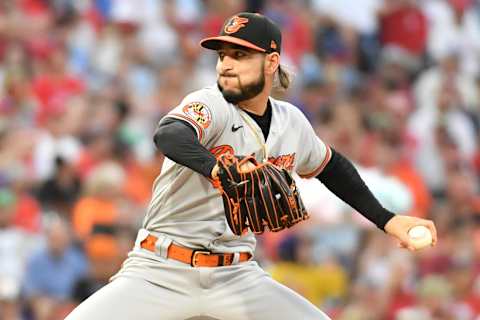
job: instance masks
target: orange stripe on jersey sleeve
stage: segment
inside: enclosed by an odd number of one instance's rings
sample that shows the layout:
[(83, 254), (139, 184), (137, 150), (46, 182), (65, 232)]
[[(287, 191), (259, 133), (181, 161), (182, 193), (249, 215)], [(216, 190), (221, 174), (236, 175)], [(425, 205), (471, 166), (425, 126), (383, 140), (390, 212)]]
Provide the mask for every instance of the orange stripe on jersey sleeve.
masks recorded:
[(321, 173), (330, 160), (331, 158), (331, 151), (330, 147), (326, 145), (327, 151), (326, 149), (326, 154), (324, 159), (320, 165), (320, 166), (310, 173), (306, 174), (300, 174), (298, 175), (302, 178), (311, 178), (316, 176)]
[(183, 120), (187, 122), (193, 126), (197, 134), (199, 141), (202, 141), (203, 135), (203, 128), (193, 120), (190, 118), (182, 114), (174, 113), (170, 114), (167, 114), (166, 117), (177, 118), (175, 119)]

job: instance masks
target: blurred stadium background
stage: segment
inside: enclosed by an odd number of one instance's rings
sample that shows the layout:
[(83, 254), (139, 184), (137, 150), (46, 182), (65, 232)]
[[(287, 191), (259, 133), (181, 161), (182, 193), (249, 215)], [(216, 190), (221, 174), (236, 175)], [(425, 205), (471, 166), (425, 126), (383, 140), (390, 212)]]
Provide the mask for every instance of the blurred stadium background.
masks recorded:
[(480, 121), (480, 1), (470, 0), (197, 0), (1, 0), (0, 5), (0, 319), (60, 320), (76, 305), (106, 283), (127, 255), (149, 200), (152, 182), (160, 171), (163, 158), (155, 149), (151, 137), (158, 120), (188, 92), (215, 82), (215, 55), (199, 48), (198, 39), (217, 33), (225, 18), (239, 11), (263, 12), (283, 27), (283, 61), (296, 74), (293, 89), (275, 94), (299, 106), (324, 140), (354, 161), (368, 185), (386, 207), (399, 213), (434, 219), (440, 235), (437, 247), (414, 254), (396, 248), (396, 244), (314, 181), (299, 181), (302, 193), (312, 218), (292, 230), (260, 237), (256, 259), (280, 281), (300, 293), (338, 320), (480, 320)]

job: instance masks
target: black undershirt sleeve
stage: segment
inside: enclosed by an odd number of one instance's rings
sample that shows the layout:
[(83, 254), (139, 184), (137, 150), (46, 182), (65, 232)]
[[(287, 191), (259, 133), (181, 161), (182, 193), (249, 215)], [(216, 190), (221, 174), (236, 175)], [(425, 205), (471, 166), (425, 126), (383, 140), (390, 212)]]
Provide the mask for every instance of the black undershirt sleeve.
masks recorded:
[(158, 149), (168, 158), (177, 163), (187, 167), (204, 176), (210, 178), (211, 172), (216, 163), (216, 158), (212, 153), (201, 144), (193, 127), (187, 123), (177, 119), (165, 118), (159, 125), (154, 134), (154, 142)]
[(320, 180), (329, 190), (356, 210), (373, 223), (379, 228), (383, 230), (386, 224), (395, 214), (389, 211), (382, 206), (374, 196), (364, 182), (351, 162), (332, 148), (332, 156), (326, 167), (316, 178)]

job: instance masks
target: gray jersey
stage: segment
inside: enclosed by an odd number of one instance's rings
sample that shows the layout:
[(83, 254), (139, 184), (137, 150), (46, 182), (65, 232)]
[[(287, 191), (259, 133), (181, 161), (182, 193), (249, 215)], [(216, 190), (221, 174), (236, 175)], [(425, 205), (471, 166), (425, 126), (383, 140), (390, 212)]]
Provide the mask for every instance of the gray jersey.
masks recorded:
[[(165, 158), (161, 173), (154, 183), (152, 199), (142, 226), (153, 234), (164, 234), (180, 244), (192, 248), (205, 248), (214, 252), (228, 252), (253, 251), (255, 246), (255, 236), (250, 232), (241, 236), (234, 235), (229, 228), (225, 219), (222, 199), (218, 190), (214, 188), (208, 179), (186, 167)], [(225, 152), (230, 152), (236, 155), (249, 155), (254, 154), (258, 161), (262, 161), (264, 157), (263, 143), (265, 143), (261, 129), (252, 118), (238, 107), (227, 102), (216, 85), (193, 92), (185, 97), (181, 103), (166, 116), (184, 121), (193, 126), (201, 143), (214, 154), (218, 155)], [(318, 138), (309, 122), (298, 108), (286, 102), (269, 98), (272, 108), (272, 116), (270, 129), (266, 144), (268, 152), (268, 160), (303, 177), (313, 177), (320, 173), (330, 159), (331, 153), (329, 147)]]

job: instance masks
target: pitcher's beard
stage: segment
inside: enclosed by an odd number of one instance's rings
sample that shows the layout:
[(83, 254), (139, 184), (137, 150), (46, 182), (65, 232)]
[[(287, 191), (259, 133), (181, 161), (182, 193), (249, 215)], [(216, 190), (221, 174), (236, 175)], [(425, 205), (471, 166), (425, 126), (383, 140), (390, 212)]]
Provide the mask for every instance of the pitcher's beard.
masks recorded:
[(217, 79), (217, 84), (224, 97), (226, 101), (233, 104), (237, 104), (242, 101), (248, 100), (256, 96), (264, 90), (265, 84), (265, 79), (263, 71), (259, 78), (256, 82), (243, 86), (237, 77), (239, 86), (240, 92), (234, 92), (223, 88)]

